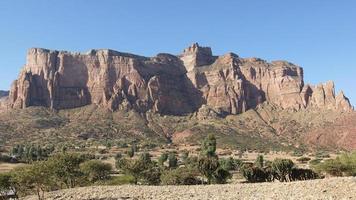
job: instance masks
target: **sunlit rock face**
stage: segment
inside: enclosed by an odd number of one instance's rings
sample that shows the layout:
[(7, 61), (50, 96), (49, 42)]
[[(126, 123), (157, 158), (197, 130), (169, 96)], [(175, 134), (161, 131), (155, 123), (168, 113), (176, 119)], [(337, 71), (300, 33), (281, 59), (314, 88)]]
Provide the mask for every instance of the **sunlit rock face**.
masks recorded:
[(44, 106), (56, 109), (65, 109), (74, 108), (90, 104), (96, 104), (114, 111), (122, 108), (135, 110), (139, 112), (151, 111), (163, 114), (180, 115), (199, 111), (203, 107), (218, 115), (237, 114), (256, 107), (263, 102), (267, 101), (284, 109), (292, 109), (296, 110), (312, 108), (329, 109), (348, 111), (353, 109), (348, 100), (342, 92), (336, 96), (333, 82), (314, 86), (304, 85), (302, 68), (286, 61), (275, 61), (270, 63), (257, 58), (241, 58), (232, 52), (221, 56), (214, 56), (210, 47), (202, 47), (195, 43), (184, 50), (182, 54), (176, 56), (163, 53), (153, 57), (147, 57), (110, 50), (92, 50), (86, 53), (73, 53), (62, 51), (54, 51), (37, 48), (33, 48), (28, 51), (26, 64), (12, 85), (7, 104), (7, 108), (24, 108), (30, 106)]

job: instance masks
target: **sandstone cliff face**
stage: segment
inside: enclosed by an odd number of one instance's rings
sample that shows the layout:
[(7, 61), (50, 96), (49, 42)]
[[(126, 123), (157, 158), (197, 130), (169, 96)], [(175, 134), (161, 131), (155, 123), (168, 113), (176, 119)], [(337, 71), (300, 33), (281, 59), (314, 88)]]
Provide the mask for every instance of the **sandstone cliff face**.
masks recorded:
[(255, 58), (244, 59), (232, 53), (221, 56), (213, 56), (210, 48), (193, 44), (180, 55), (160, 54), (151, 58), (108, 50), (93, 50), (84, 54), (33, 48), (28, 51), (27, 61), (17, 80), (12, 84), (7, 107), (14, 108), (22, 108), (30, 106), (44, 106), (56, 109), (74, 108), (90, 104), (95, 104), (106, 107), (111, 110), (124, 109), (133, 109), (139, 112), (145, 112), (149, 110), (163, 114), (179, 115), (204, 110), (215, 115), (238, 114), (255, 107), (261, 103), (267, 101), (284, 109), (291, 109), (295, 110), (313, 108), (349, 111), (353, 109), (348, 100), (342, 92), (335, 97), (334, 83), (330, 82), (323, 85), (314, 86), (304, 85), (302, 68), (284, 61), (276, 61), (271, 63)]

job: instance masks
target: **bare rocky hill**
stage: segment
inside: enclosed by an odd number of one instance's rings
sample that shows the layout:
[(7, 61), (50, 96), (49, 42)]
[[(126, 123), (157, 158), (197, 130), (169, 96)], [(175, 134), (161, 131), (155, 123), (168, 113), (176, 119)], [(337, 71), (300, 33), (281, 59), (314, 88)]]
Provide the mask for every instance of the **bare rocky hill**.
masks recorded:
[(232, 52), (218, 57), (213, 55), (210, 48), (193, 44), (178, 55), (161, 53), (154, 57), (147, 57), (110, 50), (92, 50), (86, 53), (74, 53), (36, 48), (28, 50), (27, 61), (18, 78), (12, 85), (9, 96), (0, 101), (0, 140), (10, 145), (17, 141), (30, 142), (51, 142), (55, 144), (68, 141), (79, 142), (91, 139), (131, 139), (152, 139), (159, 142), (196, 143), (208, 133), (217, 134), (218, 143), (228, 147), (245, 149), (284, 150), (309, 147), (337, 149), (356, 149), (356, 114), (342, 91), (336, 96), (333, 82), (312, 86), (304, 83), (302, 68), (286, 61), (277, 61), (269, 62), (256, 58), (242, 58)]
[[(345, 199), (356, 199), (356, 177), (349, 177), (347, 178), (332, 178), (307, 181), (301, 181), (286, 183), (267, 183), (245, 184), (212, 185), (180, 186), (135, 186), (131, 185), (119, 186), (104, 186), (77, 188), (48, 193), (46, 199), (67, 200), (137, 200), (146, 200), (150, 199), (161, 200), (219, 200), (258, 199), (282, 199), (280, 200), (293, 199), (313, 200), (322, 199), (338, 200)], [(27, 197), (26, 200), (33, 200), (37, 197)]]
[(329, 82), (315, 86), (304, 84), (302, 68), (286, 61), (274, 61), (270, 63), (258, 58), (242, 58), (232, 52), (221, 56), (214, 56), (209, 47), (201, 47), (196, 43), (184, 50), (182, 54), (177, 56), (164, 53), (161, 53), (154, 57), (147, 57), (110, 50), (92, 50), (84, 54), (33, 48), (28, 51), (27, 61), (17, 80), (12, 84), (9, 100), (9, 108), (24, 108), (30, 106), (44, 106), (56, 109), (74, 108), (92, 104), (100, 105), (115, 111), (121, 107), (129, 108), (141, 113), (150, 110), (161, 114), (178, 115), (199, 111), (203, 107), (220, 116), (242, 113), (264, 102), (274, 104), (284, 109), (288, 108), (298, 110), (311, 107), (316, 108), (349, 111), (353, 108), (342, 92), (335, 96), (334, 82)]

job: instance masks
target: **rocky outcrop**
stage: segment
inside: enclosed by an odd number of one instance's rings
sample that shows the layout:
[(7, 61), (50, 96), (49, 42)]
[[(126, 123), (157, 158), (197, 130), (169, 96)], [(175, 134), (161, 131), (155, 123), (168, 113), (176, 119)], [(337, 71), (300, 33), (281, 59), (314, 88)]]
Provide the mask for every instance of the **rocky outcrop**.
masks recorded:
[(73, 53), (62, 51), (52, 51), (44, 49), (35, 48), (28, 50), (27, 61), (17, 80), (12, 84), (7, 107), (16, 108), (22, 108), (30, 106), (44, 106), (56, 109), (74, 108), (90, 104), (96, 104), (112, 110), (121, 109), (133, 109), (139, 112), (145, 112), (149, 110), (163, 114), (179, 115), (198, 111), (207, 112), (214, 115), (238, 114), (255, 107), (263, 102), (267, 101), (284, 109), (291, 109), (295, 110), (313, 108), (349, 111), (353, 109), (348, 100), (343, 93), (335, 96), (334, 84), (330, 82), (323, 85), (314, 86), (304, 85), (302, 68), (285, 61), (275, 61), (270, 63), (257, 58), (241, 58), (235, 54), (229, 53), (222, 56), (213, 56), (210, 47), (201, 47), (195, 43), (178, 56), (167, 54), (159, 54), (152, 58), (109, 50), (92, 50), (87, 53)]

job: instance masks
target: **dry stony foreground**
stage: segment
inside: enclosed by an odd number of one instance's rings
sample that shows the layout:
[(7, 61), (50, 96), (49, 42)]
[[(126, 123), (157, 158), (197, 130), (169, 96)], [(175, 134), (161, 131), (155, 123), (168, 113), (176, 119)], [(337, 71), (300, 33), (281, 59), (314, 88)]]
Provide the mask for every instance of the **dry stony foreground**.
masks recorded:
[[(191, 200), (219, 199), (224, 200), (249, 199), (325, 199), (356, 199), (356, 177), (348, 177), (344, 178), (330, 178), (321, 180), (303, 181), (287, 183), (267, 183), (245, 184), (210, 185), (186, 186), (135, 186), (131, 185), (119, 186), (103, 186), (78, 188), (53, 192), (46, 194), (46, 199), (67, 200), (142, 200)], [(36, 200), (35, 196), (24, 198), (27, 200)]]

